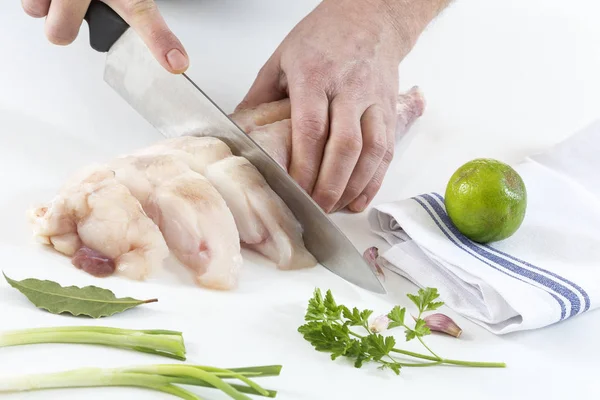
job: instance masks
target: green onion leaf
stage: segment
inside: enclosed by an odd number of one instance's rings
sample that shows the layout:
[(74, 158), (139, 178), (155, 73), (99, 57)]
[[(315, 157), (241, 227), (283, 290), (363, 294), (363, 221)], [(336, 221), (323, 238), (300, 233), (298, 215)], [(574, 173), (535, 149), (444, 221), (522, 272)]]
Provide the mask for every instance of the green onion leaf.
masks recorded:
[(161, 330), (135, 330), (107, 327), (72, 326), (71, 327), (34, 328), (0, 333), (0, 347), (47, 343), (92, 344), (100, 345), (131, 350), (159, 355), (180, 360), (186, 360), (186, 351), (184, 341), (181, 332)]

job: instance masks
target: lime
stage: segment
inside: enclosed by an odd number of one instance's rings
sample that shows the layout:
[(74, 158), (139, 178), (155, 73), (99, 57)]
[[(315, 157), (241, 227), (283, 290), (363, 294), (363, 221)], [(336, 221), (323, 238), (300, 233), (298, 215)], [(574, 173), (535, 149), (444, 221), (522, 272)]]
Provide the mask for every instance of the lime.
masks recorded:
[(525, 216), (527, 204), (527, 195), (525, 185), (520, 175), (510, 166), (500, 161), (487, 158), (479, 158), (468, 162), (457, 169), (451, 177), (447, 185), (445, 195), (445, 204), (448, 215), (455, 226), (461, 233), (475, 242), (484, 243), (503, 240), (511, 236), (519, 229)]

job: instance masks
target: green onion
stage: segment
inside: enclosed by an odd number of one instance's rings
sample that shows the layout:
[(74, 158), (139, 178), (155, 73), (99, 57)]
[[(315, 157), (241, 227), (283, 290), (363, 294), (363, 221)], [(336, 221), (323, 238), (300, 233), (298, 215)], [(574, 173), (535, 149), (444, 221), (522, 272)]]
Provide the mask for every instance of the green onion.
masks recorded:
[[(248, 377), (278, 376), (282, 367), (278, 365), (223, 369), (208, 366), (175, 364), (161, 364), (124, 368), (102, 369), (98, 368), (85, 368), (49, 374), (36, 374), (18, 377), (10, 377), (0, 380), (0, 393), (8, 393), (63, 388), (102, 387), (113, 386), (138, 387), (168, 393), (183, 399), (192, 400), (201, 400), (199, 396), (174, 384), (181, 384), (214, 388), (220, 390), (235, 400), (251, 400), (244, 393), (274, 398), (278, 392), (262, 388)], [(227, 383), (225, 379), (236, 379), (245, 385)]]
[(32, 344), (53, 343), (67, 343), (94, 344), (160, 355), (180, 360), (186, 360), (186, 351), (182, 333), (168, 330), (135, 330), (107, 327), (73, 326), (69, 327), (35, 328), (5, 332), (0, 334), (0, 347), (5, 347)]

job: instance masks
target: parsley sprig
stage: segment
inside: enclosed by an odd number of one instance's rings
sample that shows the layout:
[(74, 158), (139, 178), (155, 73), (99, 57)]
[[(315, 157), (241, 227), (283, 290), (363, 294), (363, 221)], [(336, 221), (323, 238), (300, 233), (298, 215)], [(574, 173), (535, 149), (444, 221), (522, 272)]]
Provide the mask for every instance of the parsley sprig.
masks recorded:
[[(355, 307), (351, 309), (343, 305), (337, 304), (329, 289), (323, 298), (321, 290), (317, 288), (309, 301), (305, 317), (306, 323), (297, 329), (309, 343), (318, 351), (330, 353), (332, 361), (342, 356), (354, 360), (355, 367), (360, 368), (367, 362), (374, 362), (380, 364), (379, 369), (390, 369), (398, 375), (402, 367), (423, 367), (444, 364), (450, 364), (474, 367), (505, 367), (505, 363), (463, 361), (442, 358), (432, 351), (423, 341), (423, 337), (431, 333), (423, 317), (424, 313), (436, 310), (445, 303), (437, 300), (439, 296), (436, 288), (419, 289), (417, 294), (407, 294), (408, 298), (415, 304), (419, 312), (413, 327), (408, 326), (405, 321), (406, 309), (396, 306), (386, 315), (389, 320), (388, 329), (400, 327), (404, 328), (406, 342), (417, 338), (430, 354), (422, 354), (396, 348), (396, 339), (392, 336), (385, 336), (371, 330), (369, 326), (369, 319), (374, 312), (370, 309), (360, 310)], [(410, 361), (398, 360), (396, 354), (418, 360)], [(355, 333), (354, 326), (366, 331), (365, 335)]]

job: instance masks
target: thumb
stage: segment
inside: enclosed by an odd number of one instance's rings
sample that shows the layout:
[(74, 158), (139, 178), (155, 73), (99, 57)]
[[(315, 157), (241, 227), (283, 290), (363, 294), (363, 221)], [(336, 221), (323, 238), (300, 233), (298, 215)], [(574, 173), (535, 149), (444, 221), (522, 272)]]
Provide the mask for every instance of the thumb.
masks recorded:
[(160, 64), (167, 70), (172, 73), (182, 73), (186, 71), (189, 65), (189, 59), (185, 50), (179, 40), (168, 27), (165, 21), (160, 13), (156, 4), (153, 0), (102, 0), (120, 15), (140, 36), (151, 52)]
[(235, 111), (255, 107), (261, 104), (280, 100), (287, 97), (286, 90), (285, 77), (280, 67), (278, 55), (274, 54), (261, 69), (251, 87), (241, 103), (236, 107)]

